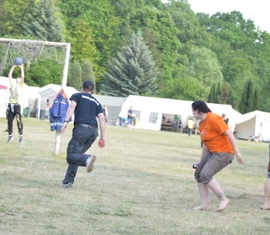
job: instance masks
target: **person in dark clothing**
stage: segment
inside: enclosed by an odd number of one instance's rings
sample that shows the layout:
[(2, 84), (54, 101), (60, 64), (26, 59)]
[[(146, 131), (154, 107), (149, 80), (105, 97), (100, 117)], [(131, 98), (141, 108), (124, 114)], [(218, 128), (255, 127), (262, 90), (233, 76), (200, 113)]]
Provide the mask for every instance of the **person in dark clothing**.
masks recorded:
[(63, 134), (74, 111), (75, 118), (74, 121), (74, 125), (72, 137), (68, 144), (67, 151), (67, 160), (68, 166), (65, 177), (62, 182), (62, 186), (66, 188), (72, 187), (78, 168), (78, 166), (83, 166), (87, 168), (87, 172), (91, 172), (93, 168), (94, 163), (96, 159), (96, 155), (89, 155), (84, 153), (92, 146), (98, 135), (98, 124), (96, 118), (97, 116), (99, 120), (100, 134), (100, 138), (99, 142), (101, 142), (103, 148), (105, 145), (105, 119), (102, 108), (101, 104), (92, 96), (94, 90), (94, 86), (93, 82), (89, 81), (85, 81), (81, 88), (81, 92), (73, 94), (70, 98), (71, 102), (67, 111), (65, 119), (61, 131)]

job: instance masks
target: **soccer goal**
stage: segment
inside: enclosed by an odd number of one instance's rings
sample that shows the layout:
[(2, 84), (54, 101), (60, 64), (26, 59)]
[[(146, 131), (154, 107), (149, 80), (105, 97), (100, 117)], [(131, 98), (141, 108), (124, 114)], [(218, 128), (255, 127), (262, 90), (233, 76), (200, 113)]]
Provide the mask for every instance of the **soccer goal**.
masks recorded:
[[(5, 70), (8, 66), (12, 66), (16, 57), (22, 58), (25, 65), (26, 69), (30, 69), (30, 66), (38, 61), (51, 60), (63, 65), (63, 69), (62, 76), (61, 86), (63, 90), (66, 88), (67, 79), (69, 62), (70, 56), (70, 43), (51, 42), (45, 41), (40, 41), (20, 39), (16, 39), (0, 38), (0, 75), (2, 75)], [(55, 154), (59, 154), (60, 136), (60, 132), (56, 132), (55, 145)], [(40, 108), (39, 106), (37, 115), (39, 119), (40, 113)]]
[(42, 61), (47, 60), (51, 60), (64, 65), (63, 69), (62, 78), (62, 89), (66, 86), (70, 53), (70, 43), (51, 42), (45, 41), (26, 40), (20, 39), (16, 39), (0, 38), (0, 59), (1, 57), (0, 66), (0, 75), (3, 73), (7, 66), (12, 66), (14, 62), (13, 62), (16, 57), (20, 57), (22, 58), (27, 69), (30, 69), (30, 65), (35, 63), (39, 60)]

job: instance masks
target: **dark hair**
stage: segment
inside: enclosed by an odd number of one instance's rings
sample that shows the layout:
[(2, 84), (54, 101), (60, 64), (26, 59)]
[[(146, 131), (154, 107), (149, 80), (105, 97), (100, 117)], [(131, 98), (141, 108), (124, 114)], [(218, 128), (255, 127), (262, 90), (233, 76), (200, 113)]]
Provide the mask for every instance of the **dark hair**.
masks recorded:
[(205, 113), (212, 112), (208, 107), (206, 103), (202, 100), (197, 100), (193, 102), (192, 105), (193, 110), (196, 110), (194, 111), (198, 110), (200, 112)]

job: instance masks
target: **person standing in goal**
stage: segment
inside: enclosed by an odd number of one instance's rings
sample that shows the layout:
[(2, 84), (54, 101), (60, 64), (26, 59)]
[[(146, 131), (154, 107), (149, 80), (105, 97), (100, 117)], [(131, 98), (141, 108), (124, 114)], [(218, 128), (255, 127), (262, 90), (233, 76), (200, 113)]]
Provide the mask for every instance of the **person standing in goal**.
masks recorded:
[(74, 125), (72, 137), (68, 144), (67, 151), (67, 160), (68, 166), (65, 177), (62, 182), (62, 187), (67, 188), (71, 188), (74, 182), (75, 177), (78, 169), (78, 166), (82, 166), (86, 167), (87, 172), (91, 172), (93, 168), (94, 163), (96, 159), (95, 155), (84, 154), (92, 145), (96, 139), (98, 135), (98, 126), (96, 118), (100, 119), (99, 120), (100, 134), (99, 147), (105, 147), (105, 141), (104, 139), (105, 135), (105, 118), (103, 113), (102, 106), (92, 95), (94, 90), (94, 86), (93, 82), (89, 81), (85, 81), (81, 88), (81, 92), (73, 94), (70, 98), (71, 102), (67, 111), (65, 119), (60, 132), (64, 133), (68, 123), (74, 111), (75, 118), (74, 121)]
[[(22, 64), (18, 65), (14, 64), (11, 68), (8, 75), (10, 83), (10, 93), (8, 107), (7, 111), (8, 129), (8, 134), (9, 134), (7, 143), (8, 142), (9, 144), (13, 139), (13, 121), (16, 116), (17, 125), (19, 134), (19, 143), (21, 143), (23, 139), (23, 127), (21, 110), (20, 101), (20, 97), (22, 90), (24, 82), (24, 65)], [(12, 77), (14, 70), (16, 67), (20, 67), (21, 72), (21, 76), (16, 78), (16, 82), (14, 84), (12, 78)]]

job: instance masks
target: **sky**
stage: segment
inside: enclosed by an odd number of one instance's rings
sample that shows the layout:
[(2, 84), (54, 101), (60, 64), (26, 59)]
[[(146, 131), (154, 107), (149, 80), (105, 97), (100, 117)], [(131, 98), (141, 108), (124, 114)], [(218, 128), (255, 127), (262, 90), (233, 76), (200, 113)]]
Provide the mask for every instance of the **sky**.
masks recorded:
[[(217, 12), (224, 12), (226, 13), (234, 11), (238, 11), (242, 13), (244, 19), (249, 19), (253, 21), (256, 27), (259, 27), (261, 31), (266, 31), (270, 34), (270, 15), (268, 6), (269, 0), (187, 0), (190, 5), (192, 10), (196, 13), (201, 12), (211, 15), (215, 14)], [(166, 0), (162, 0), (162, 2), (166, 2)]]

